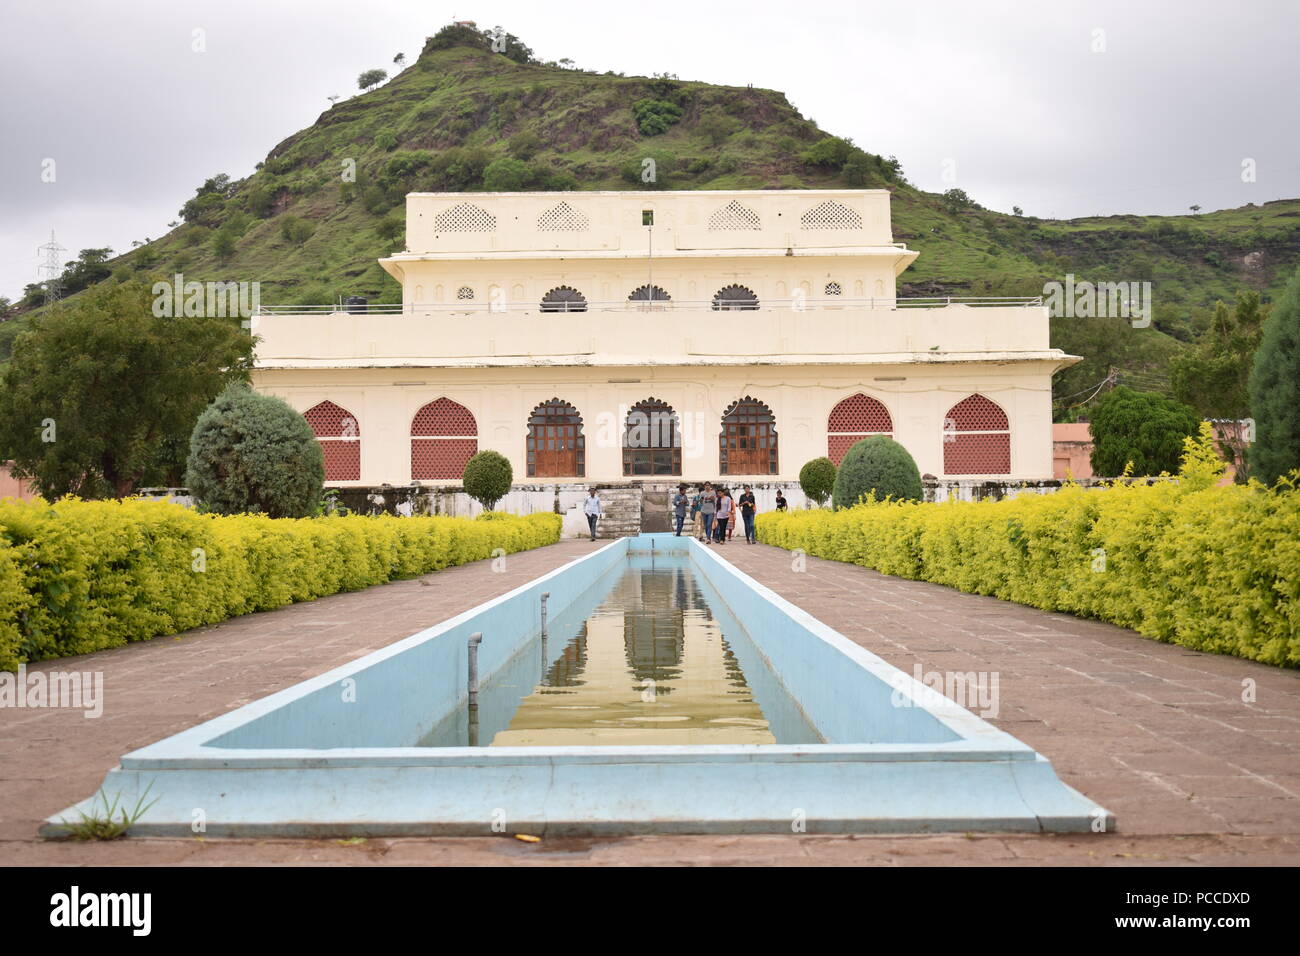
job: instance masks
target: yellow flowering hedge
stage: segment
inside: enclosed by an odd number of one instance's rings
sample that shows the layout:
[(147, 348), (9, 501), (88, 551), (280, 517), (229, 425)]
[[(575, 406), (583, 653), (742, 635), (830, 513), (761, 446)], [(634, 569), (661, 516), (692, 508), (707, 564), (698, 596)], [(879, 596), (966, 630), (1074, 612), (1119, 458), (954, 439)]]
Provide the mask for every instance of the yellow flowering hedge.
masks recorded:
[(870, 501), (842, 511), (769, 512), (759, 516), (757, 528), (760, 541), (830, 559), (855, 563), (891, 575), (924, 580), (1044, 609), (1096, 618), (1136, 630), (1145, 636), (1203, 651), (1230, 654), (1274, 665), (1300, 667), (1300, 495), (1295, 474), (1270, 489), (1258, 484), (1217, 486), (1222, 469), (1203, 429), (1200, 440), (1189, 439), (1179, 479), (1149, 485), (1118, 482), (1091, 491), (1072, 484), (1051, 495), (1025, 494), (1010, 500), (937, 504)]
[(549, 512), (525, 516), (493, 515), (487, 520), (440, 517), (345, 516), (277, 520), (259, 515), (221, 516), (202, 514), (168, 502), (61, 500), (57, 502), (0, 500), (0, 669), (14, 670), (19, 663), (95, 651), (216, 622), (235, 616), (421, 574), (490, 557), (496, 548), (516, 552), (559, 541), (562, 517)]

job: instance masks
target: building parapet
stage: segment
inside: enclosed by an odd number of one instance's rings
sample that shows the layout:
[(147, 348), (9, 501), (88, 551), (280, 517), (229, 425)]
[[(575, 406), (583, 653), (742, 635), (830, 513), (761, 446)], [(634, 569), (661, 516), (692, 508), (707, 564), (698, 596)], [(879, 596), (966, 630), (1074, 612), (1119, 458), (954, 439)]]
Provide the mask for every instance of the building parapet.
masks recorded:
[(468, 251), (594, 251), (608, 254), (621, 250), (696, 250), (757, 249), (779, 253), (796, 248), (891, 246), (890, 197), (888, 190), (738, 190), (734, 191), (636, 191), (485, 193), (412, 193), (407, 196), (407, 250), (416, 255)]
[(255, 315), (427, 314), (569, 312), (759, 312), (779, 310), (808, 311), (935, 309), (956, 305), (974, 307), (1029, 308), (1043, 306), (1043, 297), (950, 297), (868, 298), (844, 298), (833, 301), (786, 299), (764, 301), (754, 306), (714, 304), (712, 300), (628, 300), (585, 302), (577, 306), (561, 302), (543, 309), (535, 302), (488, 302), (466, 301), (443, 303), (378, 303), (285, 305), (279, 306), (259, 305)]

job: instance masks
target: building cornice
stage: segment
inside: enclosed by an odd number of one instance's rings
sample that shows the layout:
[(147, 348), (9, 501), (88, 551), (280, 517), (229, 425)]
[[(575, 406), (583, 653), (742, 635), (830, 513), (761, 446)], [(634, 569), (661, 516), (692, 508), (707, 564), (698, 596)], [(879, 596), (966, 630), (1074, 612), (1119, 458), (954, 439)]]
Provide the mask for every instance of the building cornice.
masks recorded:
[(256, 370), (298, 370), (398, 368), (403, 369), (500, 368), (538, 367), (679, 368), (765, 366), (914, 366), (963, 364), (1002, 365), (1050, 364), (1053, 371), (1081, 362), (1083, 357), (1068, 354), (1058, 349), (1017, 352), (1001, 351), (979, 352), (916, 352), (871, 354), (725, 355), (690, 353), (667, 360), (646, 359), (632, 356), (595, 353), (578, 353), (563, 355), (498, 355), (430, 358), (426, 361), (404, 357), (371, 356), (349, 359), (326, 359), (279, 356), (267, 362), (255, 361)]

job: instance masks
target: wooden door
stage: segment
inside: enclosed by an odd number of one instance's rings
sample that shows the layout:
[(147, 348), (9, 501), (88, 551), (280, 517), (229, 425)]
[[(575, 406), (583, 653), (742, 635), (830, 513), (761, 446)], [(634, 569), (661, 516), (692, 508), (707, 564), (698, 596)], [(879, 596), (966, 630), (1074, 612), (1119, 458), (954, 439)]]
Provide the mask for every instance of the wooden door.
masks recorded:
[(530, 454), (534, 462), (534, 477), (577, 477), (581, 475), (578, 466), (578, 441), (579, 425), (568, 423), (549, 423), (543, 425), (533, 426), (530, 438)]
[(585, 448), (581, 417), (574, 406), (558, 397), (536, 406), (529, 418), (526, 446), (527, 476), (539, 478), (581, 478), (585, 472)]
[(733, 405), (723, 417), (720, 439), (720, 472), (725, 475), (768, 475), (778, 473), (777, 436), (774, 417), (766, 405), (747, 397)]

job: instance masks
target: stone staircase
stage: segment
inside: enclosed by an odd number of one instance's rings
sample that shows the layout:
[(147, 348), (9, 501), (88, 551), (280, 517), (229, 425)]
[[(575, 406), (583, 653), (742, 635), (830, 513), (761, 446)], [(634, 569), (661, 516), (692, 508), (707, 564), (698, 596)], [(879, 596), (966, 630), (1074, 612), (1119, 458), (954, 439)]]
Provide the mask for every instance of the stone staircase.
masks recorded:
[(597, 525), (597, 538), (616, 538), (640, 534), (642, 518), (642, 491), (640, 487), (599, 488), (598, 493), (602, 503), (603, 516)]

